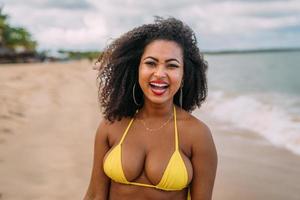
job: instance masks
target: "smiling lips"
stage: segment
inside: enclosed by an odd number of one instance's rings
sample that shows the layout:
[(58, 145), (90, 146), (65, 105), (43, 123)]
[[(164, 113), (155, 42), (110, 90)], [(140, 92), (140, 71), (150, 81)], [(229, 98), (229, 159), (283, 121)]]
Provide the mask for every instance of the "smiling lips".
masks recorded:
[(166, 82), (160, 81), (151, 81), (149, 84), (153, 93), (156, 95), (161, 95), (166, 92), (166, 91), (169, 86)]

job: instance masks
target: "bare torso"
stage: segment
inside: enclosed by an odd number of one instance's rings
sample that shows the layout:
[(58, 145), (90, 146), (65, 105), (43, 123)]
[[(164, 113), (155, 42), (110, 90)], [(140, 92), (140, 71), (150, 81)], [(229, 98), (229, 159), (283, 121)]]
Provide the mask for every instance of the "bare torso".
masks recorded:
[[(175, 139), (174, 118), (165, 126), (158, 131), (152, 132), (147, 131), (139, 119), (139, 116), (137, 115), (126, 136), (122, 144), (122, 166), (126, 179), (131, 182), (136, 182), (157, 185), (160, 181), (163, 174), (172, 155), (175, 150)], [(188, 188), (180, 191), (173, 191), (169, 192), (152, 188), (122, 184), (111, 181), (110, 185), (109, 194), (111, 200), (142, 199), (163, 199), (186, 200)], [(191, 161), (192, 151), (191, 147), (193, 134), (199, 130), (193, 130), (192, 123), (199, 123), (199, 121), (191, 115), (185, 111), (177, 108), (177, 124), (179, 139), (179, 149), (188, 173), (188, 183), (191, 182), (193, 175), (193, 169)], [(130, 120), (129, 118), (124, 118), (120, 121), (117, 121), (110, 125), (108, 132), (108, 140), (110, 151), (119, 142)], [(159, 125), (152, 124), (154, 127), (158, 127)], [(108, 151), (104, 158), (108, 155)]]

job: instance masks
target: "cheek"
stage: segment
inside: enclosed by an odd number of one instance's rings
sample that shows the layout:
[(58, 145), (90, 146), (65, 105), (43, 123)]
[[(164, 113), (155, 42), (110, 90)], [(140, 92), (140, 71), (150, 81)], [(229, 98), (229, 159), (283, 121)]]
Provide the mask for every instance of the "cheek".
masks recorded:
[(176, 88), (179, 84), (180, 87), (183, 76), (183, 72), (181, 71), (183, 70), (172, 73), (172, 77), (171, 75), (172, 79), (172, 81), (175, 86), (176, 84)]
[(138, 79), (140, 85), (142, 86), (142, 83), (143, 85), (148, 78), (149, 78), (149, 74), (148, 69), (147, 71), (144, 67), (140, 66), (139, 68)]

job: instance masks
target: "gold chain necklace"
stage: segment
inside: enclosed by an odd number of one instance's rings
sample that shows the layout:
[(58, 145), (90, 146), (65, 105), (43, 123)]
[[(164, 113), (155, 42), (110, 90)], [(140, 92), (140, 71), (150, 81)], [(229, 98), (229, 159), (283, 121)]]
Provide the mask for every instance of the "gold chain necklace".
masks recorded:
[(173, 115), (173, 113), (168, 119), (168, 120), (163, 123), (159, 128), (152, 129), (152, 128), (147, 127), (145, 122), (143, 119), (139, 119), (137, 120), (141, 121), (146, 130), (150, 132), (158, 131), (159, 130), (165, 126), (166, 126), (167, 123), (172, 119)]

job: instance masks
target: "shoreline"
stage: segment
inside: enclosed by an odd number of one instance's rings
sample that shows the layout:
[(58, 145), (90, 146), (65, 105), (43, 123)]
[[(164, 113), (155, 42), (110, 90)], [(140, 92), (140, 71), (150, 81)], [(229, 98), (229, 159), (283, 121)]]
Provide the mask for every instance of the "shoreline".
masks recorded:
[[(0, 112), (0, 200), (46, 199), (44, 200), (82, 198), (87, 189), (91, 173), (94, 136), (101, 117), (97, 101), (96, 71), (92, 69), (92, 64), (86, 61), (78, 61), (78, 62), (34, 64), (29, 64), (24, 68), (22, 64), (6, 67), (0, 67)], [(280, 200), (285, 199), (294, 200), (299, 199), (300, 189), (299, 181), (300, 167), (300, 157), (284, 149), (273, 146), (266, 140), (257, 134), (246, 130), (233, 128), (209, 118), (206, 109), (193, 112), (195, 116), (204, 121), (211, 129), (218, 153), (218, 165), (213, 196), (213, 200), (261, 200), (265, 199)]]
[(242, 129), (229, 127), (225, 124), (221, 124), (209, 118), (207, 113), (198, 113), (194, 114), (207, 123), (211, 130), (217, 147), (218, 155), (218, 166), (214, 190), (213, 199), (218, 200), (226, 199), (261, 200), (265, 199), (280, 200), (284, 199), (295, 200), (299, 199), (300, 191), (299, 179), (300, 169), (300, 156), (282, 147), (277, 147), (273, 145), (268, 141), (257, 133)]

